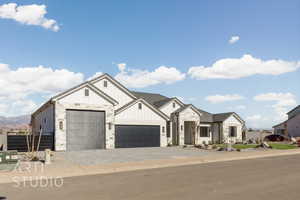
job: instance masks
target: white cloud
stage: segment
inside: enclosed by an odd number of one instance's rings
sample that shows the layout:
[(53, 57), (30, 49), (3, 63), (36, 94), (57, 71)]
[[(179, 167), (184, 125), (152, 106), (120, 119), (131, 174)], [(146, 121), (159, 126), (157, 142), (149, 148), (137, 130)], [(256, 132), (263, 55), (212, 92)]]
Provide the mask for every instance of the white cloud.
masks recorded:
[(22, 115), (26, 114), (31, 113), (36, 109), (38, 108), (38, 106), (34, 101), (25, 99), (26, 100), (22, 99), (24, 100), (18, 100), (14, 102), (11, 104), (11, 108), (9, 109), (13, 109), (9, 112), (16, 112), (19, 114), (17, 115)]
[(233, 44), (237, 42), (238, 40), (239, 42), (240, 37), (238, 36), (232, 36), (228, 42), (231, 44)]
[(91, 80), (98, 77), (99, 76), (103, 74), (102, 72), (97, 72), (92, 76), (90, 77), (86, 80)]
[(233, 111), (236, 110), (245, 110), (246, 108), (246, 106), (244, 105), (239, 105), (235, 106), (232, 106), (227, 109), (229, 109)]
[(118, 67), (121, 72), (125, 70), (126, 68), (126, 63), (120, 63), (116, 65), (118, 66)]
[(115, 77), (116, 79), (126, 86), (130, 88), (142, 88), (153, 85), (162, 84), (170, 84), (175, 82), (180, 81), (185, 79), (185, 74), (180, 72), (180, 71), (173, 67), (160, 66), (153, 71), (144, 70), (136, 69), (127, 69), (125, 63), (122, 63), (121, 68), (119, 63), (118, 67), (120, 71)]
[(0, 106), (0, 116), (3, 115), (5, 115), (8, 111), (8, 105), (6, 104), (1, 103)]
[(254, 97), (254, 100), (257, 101), (270, 101), (275, 103), (270, 106), (274, 109), (274, 110), (277, 115), (278, 116), (274, 116), (274, 120), (278, 122), (282, 120), (288, 119), (286, 114), (290, 108), (291, 108), (297, 105), (296, 96), (291, 93), (264, 93), (266, 94), (261, 94)]
[(262, 116), (258, 114), (255, 115), (250, 116), (249, 115), (246, 119), (250, 121), (255, 121), (263, 119), (262, 118)]
[(245, 110), (246, 108), (247, 107), (243, 105), (239, 105), (235, 107), (237, 110)]
[(197, 100), (197, 98), (193, 97), (186, 97), (188, 98), (184, 97), (178, 96), (175, 98), (177, 98), (184, 103), (188, 103), (193, 102)]
[[(63, 69), (56, 69), (48, 68), (43, 66), (31, 67), (26, 67), (18, 68), (14, 70), (9, 65), (0, 63), (0, 83), (1, 87), (0, 94), (0, 104), (5, 105), (6, 109), (5, 114), (8, 116), (24, 114), (27, 114), (37, 107), (36, 103), (31, 100), (30, 101), (31, 95), (46, 96), (52, 95), (56, 93), (70, 88), (84, 81), (84, 77), (82, 73), (76, 73)], [(0, 107), (0, 114), (5, 108), (4, 106)]]
[(270, 119), (259, 114), (253, 114), (255, 115), (251, 115), (247, 117), (246, 118), (247, 127), (252, 128), (267, 128), (267, 129), (271, 128), (270, 123), (273, 120), (270, 120)]
[(221, 103), (231, 101), (241, 100), (245, 98), (244, 97), (236, 94), (231, 95), (229, 94), (227, 95), (214, 95), (205, 97), (205, 100), (210, 102), (211, 103)]
[(221, 59), (217, 61), (211, 66), (207, 67), (203, 66), (198, 66), (190, 67), (188, 73), (192, 78), (199, 79), (236, 79), (256, 75), (278, 75), (298, 70), (300, 67), (300, 61), (295, 62), (291, 62), (282, 60), (262, 60), (258, 58), (254, 58), (253, 56), (249, 55), (245, 55), (240, 58), (229, 58)]
[(39, 5), (35, 4), (29, 5), (18, 5), (15, 3), (9, 3), (7, 4), (0, 5), (0, 18), (7, 19), (12, 19), (20, 23), (28, 25), (32, 25), (41, 26), (46, 29), (49, 29), (53, 31), (57, 31), (59, 30), (59, 26), (55, 20), (44, 18), (47, 13), (46, 6), (44, 5)]

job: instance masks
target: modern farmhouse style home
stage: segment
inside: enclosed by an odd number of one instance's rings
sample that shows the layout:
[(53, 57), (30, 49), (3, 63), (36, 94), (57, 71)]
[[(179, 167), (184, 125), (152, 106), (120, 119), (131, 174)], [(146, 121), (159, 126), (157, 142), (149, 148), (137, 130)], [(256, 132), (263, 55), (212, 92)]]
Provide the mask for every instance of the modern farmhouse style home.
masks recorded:
[(54, 139), (54, 147), (56, 151), (68, 151), (92, 149), (104, 149), (138, 147), (164, 147), (168, 145), (191, 145), (207, 143), (219, 143), (231, 141), (236, 142), (242, 142), (242, 133), (245, 123), (235, 112), (218, 114), (212, 114), (199, 109), (191, 104), (185, 104), (177, 98), (171, 98), (158, 94), (147, 93), (130, 91), (116, 80), (107, 74), (104, 74), (96, 78), (85, 82), (62, 93), (52, 98), (48, 101), (32, 114), (31, 123), (34, 133), (38, 133), (41, 129), (42, 134), (53, 135)]
[(288, 117), (289, 118), (285, 121), (281, 123), (274, 126), (273, 126), (275, 135), (276, 134), (281, 134), (292, 137), (300, 137), (300, 105), (299, 105), (287, 113)]

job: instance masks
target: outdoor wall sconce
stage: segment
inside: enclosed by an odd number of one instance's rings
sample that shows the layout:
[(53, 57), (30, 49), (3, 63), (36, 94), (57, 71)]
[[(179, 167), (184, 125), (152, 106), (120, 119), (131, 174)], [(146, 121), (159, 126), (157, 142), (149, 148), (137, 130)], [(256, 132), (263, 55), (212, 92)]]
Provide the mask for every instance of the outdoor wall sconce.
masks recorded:
[(63, 121), (60, 121), (59, 124), (59, 129), (62, 130), (63, 130)]

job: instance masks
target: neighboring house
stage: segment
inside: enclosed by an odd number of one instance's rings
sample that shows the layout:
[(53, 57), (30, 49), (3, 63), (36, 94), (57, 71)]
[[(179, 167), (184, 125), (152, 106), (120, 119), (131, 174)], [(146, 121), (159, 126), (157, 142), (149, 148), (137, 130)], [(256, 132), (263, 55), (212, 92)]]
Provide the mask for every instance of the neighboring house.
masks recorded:
[(300, 105), (299, 105), (293, 109), (289, 112), (287, 113), (288, 117), (287, 124), (287, 132), (289, 136), (296, 137), (300, 137)]
[(277, 125), (273, 126), (275, 135), (276, 134), (284, 134), (293, 137), (300, 137), (300, 105), (299, 105), (287, 113), (289, 119)]
[(287, 120), (283, 122), (274, 126), (273, 125), (274, 133), (274, 134), (278, 134), (287, 135)]
[(102, 75), (79, 85), (53, 97), (32, 114), (31, 124), (34, 133), (38, 133), (41, 129), (43, 134), (53, 135), (55, 151), (68, 151), (90, 149), (106, 149), (130, 147), (154, 147), (171, 145), (190, 145), (214, 142), (220, 143), (229, 141), (236, 142), (242, 142), (242, 130), (245, 124), (243, 120), (235, 113), (212, 114), (199, 109), (191, 104), (185, 104), (177, 98), (171, 98), (156, 94), (130, 91), (116, 80), (107, 74)]

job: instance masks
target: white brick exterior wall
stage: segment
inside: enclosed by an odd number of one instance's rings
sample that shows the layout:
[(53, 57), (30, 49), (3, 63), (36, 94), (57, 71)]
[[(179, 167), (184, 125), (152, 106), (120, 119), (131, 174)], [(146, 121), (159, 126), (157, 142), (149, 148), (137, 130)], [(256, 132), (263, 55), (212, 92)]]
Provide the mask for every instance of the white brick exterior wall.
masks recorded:
[[(106, 148), (109, 149), (114, 148), (114, 108), (112, 104), (92, 90), (89, 90), (89, 96), (85, 96), (84, 90), (88, 87), (85, 87), (65, 97), (56, 101), (55, 106), (55, 150), (60, 151), (66, 151), (66, 110), (69, 109), (88, 110), (103, 111), (105, 112), (105, 116), (106, 122), (105, 120), (106, 128), (105, 127), (106, 134)], [(62, 131), (59, 126), (60, 122), (64, 123)], [(112, 127), (111, 130), (108, 129), (108, 123), (112, 123)]]
[(198, 139), (197, 144), (203, 144), (205, 141), (205, 144), (210, 144), (208, 143), (212, 142), (212, 128), (210, 124), (201, 124), (200, 127), (206, 127), (210, 128), (209, 137), (200, 137), (200, 133), (199, 136), (197, 139), (196, 137), (197, 141)]
[(199, 131), (197, 131), (197, 126), (200, 125), (200, 118), (198, 114), (189, 107), (189, 108), (186, 109), (179, 113), (179, 145), (184, 145), (184, 121), (195, 121), (196, 123), (196, 127), (195, 125), (196, 131), (196, 135), (195, 142), (196, 144), (200, 144), (200, 140), (196, 138), (199, 138)]
[[(115, 148), (114, 147), (114, 109), (112, 105), (93, 105), (81, 103), (72, 104), (61, 102), (56, 102), (55, 107), (56, 108), (55, 117), (56, 121), (55, 122), (55, 127), (56, 131), (55, 136), (55, 150), (58, 151), (66, 151), (66, 110), (69, 109), (90, 110), (100, 111), (104, 111), (106, 120), (105, 123), (106, 129), (105, 127), (106, 135), (106, 148), (109, 149)], [(63, 124), (63, 129), (60, 129), (59, 124), (61, 121)], [(108, 124), (112, 123), (111, 129), (109, 131)]]
[[(223, 122), (223, 138), (225, 142), (227, 142), (231, 141), (232, 143), (241, 142), (242, 142), (242, 130), (243, 126), (241, 122), (233, 115), (231, 116)], [(229, 137), (229, 128), (230, 126), (234, 126), (237, 127), (237, 136), (235, 137)]]

